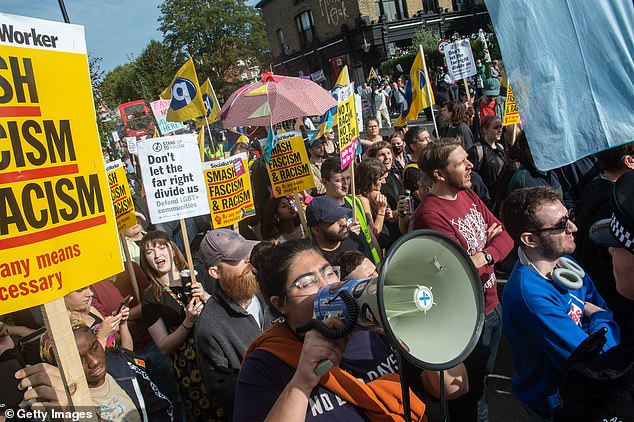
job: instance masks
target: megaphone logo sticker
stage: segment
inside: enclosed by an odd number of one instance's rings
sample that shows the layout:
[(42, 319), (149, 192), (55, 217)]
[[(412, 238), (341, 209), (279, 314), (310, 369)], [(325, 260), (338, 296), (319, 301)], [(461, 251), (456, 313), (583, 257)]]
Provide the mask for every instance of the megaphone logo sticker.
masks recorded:
[(355, 299), (359, 298), (363, 293), (365, 290), (368, 283), (368, 280), (367, 280), (357, 284), (354, 288), (352, 294)]
[(346, 281), (340, 281), (330, 285), (328, 292), (331, 294), (333, 294), (335, 293), (348, 282)]
[(363, 303), (361, 309), (362, 314), (365, 319), (369, 322), (376, 325), (378, 324), (378, 321), (373, 312), (371, 308), (367, 303)]
[(171, 100), (170, 107), (174, 110), (178, 110), (190, 104), (195, 97), (197, 91), (195, 85), (189, 80), (181, 77), (177, 77), (172, 87), (171, 92), (172, 99)]
[(418, 286), (414, 293), (414, 301), (417, 307), (425, 313), (432, 308), (432, 306), (436, 304), (433, 299), (433, 294), (430, 287), (423, 286)]

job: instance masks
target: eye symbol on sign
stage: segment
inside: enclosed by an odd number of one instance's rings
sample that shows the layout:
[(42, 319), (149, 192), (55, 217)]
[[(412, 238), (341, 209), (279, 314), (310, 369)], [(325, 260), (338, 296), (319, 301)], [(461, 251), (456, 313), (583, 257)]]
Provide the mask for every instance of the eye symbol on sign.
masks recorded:
[(172, 99), (171, 100), (170, 107), (174, 110), (178, 110), (190, 104), (195, 97), (196, 93), (196, 86), (189, 80), (181, 77), (177, 77), (174, 83), (171, 90)]
[(160, 152), (162, 149), (162, 144), (159, 142), (157, 142), (153, 144), (152, 149), (156, 152)]

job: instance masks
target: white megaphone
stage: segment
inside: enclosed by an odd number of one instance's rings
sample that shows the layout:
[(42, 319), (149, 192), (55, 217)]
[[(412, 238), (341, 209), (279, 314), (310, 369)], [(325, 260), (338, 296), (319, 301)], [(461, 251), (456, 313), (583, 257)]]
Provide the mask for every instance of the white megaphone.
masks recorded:
[[(412, 364), (422, 369), (441, 370), (451, 368), (465, 360), (477, 344), (484, 322), (484, 300), (483, 287), (475, 267), (464, 249), (452, 239), (439, 232), (428, 230), (419, 230), (403, 236), (392, 248), (382, 268), (378, 278), (343, 281), (323, 287), (317, 294), (314, 304), (314, 320), (297, 330), (304, 331), (315, 328), (328, 338), (341, 338), (356, 329), (383, 329), (397, 352)], [(344, 328), (337, 330), (330, 330), (321, 321), (333, 316), (344, 320)], [(327, 372), (330, 367), (325, 360), (323, 368), (316, 368), (316, 373)]]

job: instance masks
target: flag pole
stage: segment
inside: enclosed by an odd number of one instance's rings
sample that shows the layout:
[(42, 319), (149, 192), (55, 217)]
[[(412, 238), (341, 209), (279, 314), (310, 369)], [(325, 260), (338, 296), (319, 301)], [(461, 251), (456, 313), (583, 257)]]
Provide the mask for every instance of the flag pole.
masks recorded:
[(430, 80), (426, 63), (424, 52), (422, 45), (419, 45), (419, 52), (420, 52), (425, 72), (425, 79), (426, 77), (425, 85), (427, 89), (427, 93), (430, 104), (432, 117), (435, 130), (436, 134), (439, 135), (434, 110), (434, 105), (432, 101), (431, 102), (432, 97), (430, 84)]
[[(213, 148), (214, 154), (216, 153), (216, 148), (211, 131), (207, 115), (205, 114), (204, 118), (205, 118), (206, 126), (209, 137), (210, 135), (210, 140), (212, 148)], [(204, 146), (204, 141), (203, 143), (203, 148)]]

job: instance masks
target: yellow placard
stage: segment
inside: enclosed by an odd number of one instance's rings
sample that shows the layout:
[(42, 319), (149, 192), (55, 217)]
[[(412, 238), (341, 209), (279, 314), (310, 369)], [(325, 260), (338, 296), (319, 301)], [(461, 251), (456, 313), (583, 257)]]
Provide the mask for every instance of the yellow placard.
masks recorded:
[(97, 130), (83, 27), (0, 13), (0, 22), (6, 30), (0, 42), (0, 216), (0, 315), (34, 306), (57, 299), (72, 291), (109, 277), (123, 270), (114, 215), (110, 202), (108, 186)]
[(356, 110), (354, 100), (354, 95), (350, 95), (348, 99), (338, 104), (338, 133), (340, 145), (340, 156), (342, 168), (346, 168), (354, 159), (356, 144), (355, 140), (359, 138), (359, 133), (356, 115)]
[(277, 146), (272, 150), (270, 161), (267, 165), (267, 169), (271, 182), (275, 198), (314, 188), (314, 182), (306, 149), (303, 142), (301, 132), (296, 131), (292, 131), (283, 134), (277, 135)]
[(515, 124), (520, 124), (521, 122), (516, 102), (515, 101), (513, 92), (511, 88), (511, 84), (509, 82), (507, 89), (506, 101), (504, 117), (503, 126), (507, 126)]
[(137, 222), (134, 205), (124, 167), (119, 159), (116, 162), (110, 163), (106, 166), (107, 175), (111, 198), (116, 218), (118, 231), (122, 232), (136, 225)]
[(255, 215), (255, 211), (248, 167), (248, 158), (245, 152), (225, 159), (212, 161), (203, 163), (203, 170), (212, 220), (215, 228), (230, 226), (249, 216)]

